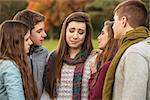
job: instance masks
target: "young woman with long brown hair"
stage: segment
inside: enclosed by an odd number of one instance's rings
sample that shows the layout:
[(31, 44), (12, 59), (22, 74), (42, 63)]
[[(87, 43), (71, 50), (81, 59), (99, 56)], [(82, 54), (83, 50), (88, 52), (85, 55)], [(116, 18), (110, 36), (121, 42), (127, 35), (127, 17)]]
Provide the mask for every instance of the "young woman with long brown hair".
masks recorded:
[(97, 57), (95, 62), (91, 68), (91, 73), (92, 71), (91, 77), (89, 81), (89, 91), (88, 100), (102, 100), (102, 94), (104, 82), (106, 73), (112, 60), (116, 53), (118, 49), (118, 40), (114, 39), (114, 35), (112, 27), (113, 23), (112, 21), (105, 21), (104, 26), (100, 34), (97, 39), (98, 39), (98, 44), (100, 45), (98, 45), (100, 50), (97, 55)]
[(87, 14), (83, 12), (75, 12), (71, 14), (65, 19), (65, 20), (62, 26), (60, 37), (57, 49), (53, 52), (50, 54), (46, 68), (45, 73), (46, 74), (44, 79), (45, 83), (45, 88), (46, 92), (50, 95), (50, 98), (63, 99), (72, 99), (74, 100), (87, 99), (88, 95), (88, 80), (90, 77), (90, 66), (92, 61), (93, 61), (94, 57), (90, 54), (93, 48), (91, 40), (92, 38), (92, 29), (90, 21), (88, 14)]
[(18, 21), (10, 21), (10, 20), (2, 23), (0, 27), (0, 100), (37, 100), (37, 91), (35, 83), (29, 67), (27, 61), (27, 54), (29, 51), (30, 46), (32, 43), (29, 37), (30, 37), (30, 32), (28, 27), (24, 24)]

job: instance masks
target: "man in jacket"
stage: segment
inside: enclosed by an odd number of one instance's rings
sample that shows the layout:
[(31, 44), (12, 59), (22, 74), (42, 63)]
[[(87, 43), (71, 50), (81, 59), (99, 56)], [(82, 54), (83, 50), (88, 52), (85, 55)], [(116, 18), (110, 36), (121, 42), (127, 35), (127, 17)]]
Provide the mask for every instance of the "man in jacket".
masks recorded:
[(27, 25), (30, 29), (31, 34), (30, 37), (31, 41), (32, 39), (33, 44), (31, 48), (30, 47), (29, 58), (29, 65), (30, 63), (32, 73), (34, 77), (34, 79), (37, 85), (39, 99), (41, 97), (43, 90), (43, 73), (45, 68), (46, 62), (46, 58), (48, 54), (48, 50), (46, 48), (42, 47), (42, 42), (43, 42), (45, 37), (47, 36), (44, 29), (45, 28), (44, 24), (45, 20), (45, 17), (41, 14), (38, 12), (26, 9), (24, 10), (23, 10), (19, 12), (14, 16), (13, 20), (17, 20), (21, 21)]
[(121, 44), (119, 49), (110, 66), (106, 75), (103, 92), (103, 99), (101, 100), (150, 100), (150, 38), (150, 34), (149, 30), (145, 27), (148, 15), (146, 8), (142, 1), (138, 0), (125, 0), (116, 7), (114, 11), (114, 23), (113, 27), (114, 33), (114, 38), (119, 39), (121, 40)]

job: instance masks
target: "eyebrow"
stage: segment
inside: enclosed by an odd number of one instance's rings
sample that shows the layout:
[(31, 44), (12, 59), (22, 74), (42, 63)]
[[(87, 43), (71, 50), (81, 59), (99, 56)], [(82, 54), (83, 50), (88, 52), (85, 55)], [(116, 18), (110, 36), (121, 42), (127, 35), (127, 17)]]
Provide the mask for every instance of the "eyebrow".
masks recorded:
[(41, 28), (36, 31), (41, 31), (45, 29)]
[(71, 27), (70, 27), (69, 29), (76, 29)]

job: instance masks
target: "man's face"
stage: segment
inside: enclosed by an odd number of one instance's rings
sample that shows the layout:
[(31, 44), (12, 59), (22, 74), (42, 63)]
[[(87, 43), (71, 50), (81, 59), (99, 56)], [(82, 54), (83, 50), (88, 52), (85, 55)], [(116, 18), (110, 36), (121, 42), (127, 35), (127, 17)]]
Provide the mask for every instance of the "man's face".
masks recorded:
[(44, 29), (45, 25), (44, 27), (44, 21), (42, 22), (40, 22), (33, 27), (35, 28), (31, 30), (31, 34), (30, 37), (34, 45), (38, 45), (38, 46), (42, 45), (43, 42), (45, 37), (47, 36)]
[(114, 19), (114, 23), (112, 29), (113, 27), (114, 35), (115, 40), (116, 39), (120, 39), (121, 38), (123, 33), (122, 32), (123, 25), (122, 24), (122, 20), (120, 19), (119, 18), (117, 14), (115, 12)]

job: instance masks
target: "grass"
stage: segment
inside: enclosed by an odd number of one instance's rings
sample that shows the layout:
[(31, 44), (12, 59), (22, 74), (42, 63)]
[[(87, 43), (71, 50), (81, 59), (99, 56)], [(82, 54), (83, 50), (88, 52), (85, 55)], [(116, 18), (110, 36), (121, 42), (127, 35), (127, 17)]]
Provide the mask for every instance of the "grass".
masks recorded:
[[(58, 42), (58, 40), (44, 40), (43, 46), (47, 48), (49, 51), (49, 52), (55, 49), (56, 49)], [(94, 49), (98, 49), (98, 44), (97, 40), (92, 40), (92, 41), (94, 48)]]

